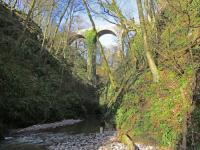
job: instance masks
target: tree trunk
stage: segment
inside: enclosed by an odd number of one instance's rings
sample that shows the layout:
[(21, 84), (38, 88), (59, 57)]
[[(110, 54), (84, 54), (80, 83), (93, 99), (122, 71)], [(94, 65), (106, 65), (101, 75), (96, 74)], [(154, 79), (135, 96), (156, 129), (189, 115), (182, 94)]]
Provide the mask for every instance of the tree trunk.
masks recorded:
[[(108, 63), (105, 55), (103, 47), (100, 42), (99, 40), (98, 33), (96, 29), (95, 24), (92, 17), (90, 13), (90, 11), (87, 4), (86, 0), (82, 0), (87, 12), (89, 18), (91, 22), (93, 29), (94, 30), (96, 34), (97, 42), (99, 43), (100, 47), (101, 54), (103, 58), (105, 65), (107, 73), (109, 77), (109, 79), (111, 83), (114, 87), (116, 87), (116, 83), (112, 74)], [(97, 54), (96, 50), (97, 52), (96, 48), (93, 50), (92, 59), (88, 59), (93, 61), (88, 63), (92, 63), (91, 69), (92, 67), (94, 70), (93, 75), (95, 76), (93, 76), (95, 79), (96, 81), (96, 52)], [(96, 46), (96, 43), (95, 44)]]
[[(66, 58), (66, 50), (68, 46), (67, 44), (69, 39), (68, 38), (68, 37), (70, 33), (73, 21), (74, 17), (73, 15), (74, 13), (74, 8), (73, 3), (70, 9), (69, 19), (69, 23), (67, 27), (66, 25), (67, 29), (66, 33), (66, 37), (65, 41), (66, 41), (64, 46), (63, 47), (62, 52), (63, 50), (63, 57)], [(66, 24), (67, 26), (67, 23)]]
[[(88, 54), (88, 61), (87, 65), (88, 79), (94, 84), (92, 85), (96, 85), (96, 52), (97, 54), (96, 49), (96, 42), (95, 44), (94, 42), (95, 46), (92, 50), (87, 50), (89, 51)], [(87, 12), (87, 14), (89, 18), (93, 28), (93, 30), (96, 34), (97, 33), (96, 29), (95, 24), (90, 13), (90, 11), (87, 4), (86, 0), (82, 0), (83, 3)], [(97, 34), (96, 35), (97, 37)]]
[(56, 49), (56, 53), (54, 54), (58, 55), (59, 51), (60, 48), (62, 43), (63, 43), (63, 39), (61, 38), (57, 48)]
[(41, 52), (42, 52), (43, 48), (44, 50), (45, 41), (47, 37), (47, 33), (49, 25), (50, 25), (51, 19), (51, 18), (53, 11), (55, 3), (54, 0), (53, 1), (50, 12), (49, 14), (47, 23), (44, 31), (42, 43)]
[(144, 51), (145, 51), (148, 63), (149, 66), (153, 76), (153, 80), (154, 82), (158, 82), (159, 80), (159, 75), (158, 70), (152, 55), (151, 53), (150, 46), (148, 40), (147, 30), (146, 27), (144, 17), (142, 4), (141, 0), (137, 0), (137, 3), (139, 16), (141, 29), (143, 33), (144, 43)]
[(36, 0), (32, 0), (32, 2), (30, 6), (30, 8), (27, 15), (24, 25), (24, 29), (22, 34), (19, 38), (17, 44), (17, 48), (20, 48), (22, 44), (25, 34), (27, 29), (28, 23), (30, 19), (36, 4)]
[(59, 20), (58, 25), (57, 25), (52, 38), (51, 44), (49, 50), (50, 51), (51, 51), (54, 44), (55, 38), (61, 23), (65, 15), (70, 4), (72, 0), (69, 0), (68, 3), (65, 8), (62, 14), (61, 15), (60, 19)]
[(17, 4), (18, 0), (15, 0), (14, 3), (15, 4), (10, 6), (11, 8), (11, 13), (13, 16), (13, 9), (14, 11)]
[(18, 1), (19, 0), (15, 0), (15, 2), (13, 6), (13, 9), (17, 9), (16, 8)]
[(31, 6), (29, 11), (27, 15), (27, 17), (24, 25), (25, 29), (24, 30), (24, 34), (26, 32), (27, 26), (33, 12), (34, 8), (36, 4), (36, 0), (32, 0)]

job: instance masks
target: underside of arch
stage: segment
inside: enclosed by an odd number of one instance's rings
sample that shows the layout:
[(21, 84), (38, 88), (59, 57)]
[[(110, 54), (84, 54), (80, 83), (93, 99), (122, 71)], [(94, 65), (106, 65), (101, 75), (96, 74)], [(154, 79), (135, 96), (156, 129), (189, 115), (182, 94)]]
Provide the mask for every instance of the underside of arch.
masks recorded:
[(70, 45), (75, 41), (79, 39), (84, 39), (86, 38), (82, 35), (80, 34), (76, 34), (71, 36), (70, 37), (68, 41), (69, 46)]
[(106, 30), (102, 30), (98, 32), (98, 36), (99, 38), (104, 35), (106, 34), (110, 34), (116, 36), (117, 36), (116, 33), (110, 30), (104, 29)]
[[(79, 34), (75, 34), (71, 36), (70, 37), (68, 41), (69, 46), (70, 45), (76, 40), (81, 39), (85, 39), (85, 37), (83, 35)], [(98, 32), (98, 36), (99, 38), (104, 35), (106, 34), (110, 34), (113, 35), (117, 37), (117, 34), (111, 30), (105, 29), (106, 30), (102, 30)]]

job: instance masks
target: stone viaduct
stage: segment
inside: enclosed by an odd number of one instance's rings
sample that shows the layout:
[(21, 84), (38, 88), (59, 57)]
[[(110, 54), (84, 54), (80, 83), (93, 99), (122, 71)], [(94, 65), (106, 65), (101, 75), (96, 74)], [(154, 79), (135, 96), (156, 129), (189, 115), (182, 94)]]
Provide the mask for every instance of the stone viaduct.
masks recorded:
[[(123, 32), (123, 30), (119, 27), (115, 25), (111, 25), (107, 26), (101, 26), (97, 27), (99, 26), (96, 27), (98, 34), (99, 39), (102, 36), (106, 34), (110, 34), (115, 36), (120, 40), (121, 40)], [(85, 29), (79, 30), (71, 35), (69, 39), (68, 44), (72, 44), (75, 41), (82, 38), (83, 39), (85, 39), (85, 34), (88, 30), (92, 30), (92, 28), (87, 28), (89, 29)]]
[[(96, 85), (96, 54), (97, 44), (95, 40), (94, 41), (90, 41), (90, 43), (93, 43), (93, 47), (92, 48), (87, 46), (88, 55), (87, 62), (87, 68), (88, 80), (94, 85)], [(109, 25), (111, 26), (106, 26), (96, 27), (97, 31), (97, 34), (98, 38), (106, 34), (110, 34), (116, 36), (119, 41), (120, 45), (121, 44), (121, 40), (123, 35), (123, 30), (117, 26), (115, 25)], [(70, 35), (68, 42), (68, 45), (70, 45), (75, 41), (79, 39), (86, 39), (87, 42), (86, 36), (85, 36), (88, 31), (92, 31), (92, 28), (87, 28), (89, 29), (83, 29), (76, 32)]]

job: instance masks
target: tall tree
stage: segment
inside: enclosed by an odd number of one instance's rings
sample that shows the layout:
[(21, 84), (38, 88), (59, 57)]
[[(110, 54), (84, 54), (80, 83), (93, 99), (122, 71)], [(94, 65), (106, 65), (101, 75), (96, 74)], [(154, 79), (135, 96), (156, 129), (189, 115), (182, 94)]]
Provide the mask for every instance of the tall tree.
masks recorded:
[(76, 1), (73, 1), (69, 11), (69, 18), (68, 16), (69, 20), (69, 23), (66, 22), (66, 35), (65, 40), (63, 40), (65, 44), (63, 47), (62, 52), (63, 50), (63, 57), (66, 58), (66, 51), (68, 44), (67, 46), (68, 41), (68, 37), (70, 33), (72, 25), (74, 18), (75, 8), (74, 4), (75, 6), (74, 2)]
[[(96, 83), (96, 43), (94, 43), (95, 45), (95, 47), (94, 47), (90, 49), (89, 47), (88, 52), (88, 61), (87, 65), (88, 79), (95, 85)], [(97, 32), (96, 27), (94, 22), (87, 4), (86, 0), (82, 0), (82, 1), (87, 12), (87, 14), (89, 18), (92, 25), (93, 31), (96, 33), (95, 37), (97, 34)]]
[(44, 49), (45, 41), (47, 37), (47, 32), (50, 24), (53, 11), (55, 5), (55, 1), (53, 0), (52, 1), (52, 2), (50, 10), (48, 16), (46, 25), (44, 30), (42, 44), (41, 51)]
[(51, 51), (54, 44), (55, 38), (61, 23), (68, 9), (68, 8), (70, 5), (72, 1), (73, 0), (68, 0), (68, 2), (65, 8), (64, 9), (64, 10), (61, 15), (59, 19), (59, 21), (57, 25), (53, 34), (52, 40), (50, 46), (49, 51)]
[(22, 43), (27, 29), (28, 23), (31, 18), (33, 12), (36, 4), (36, 0), (32, 0), (31, 3), (27, 16), (24, 24), (24, 29), (22, 34), (19, 38), (17, 42), (17, 46), (18, 48), (22, 46), (21, 45)]
[(150, 48), (150, 43), (149, 45), (147, 30), (144, 17), (144, 12), (141, 0), (137, 0), (137, 3), (139, 16), (141, 29), (143, 34), (144, 44), (144, 49), (148, 63), (150, 69), (153, 76), (153, 80), (154, 82), (158, 82), (159, 80), (159, 75), (158, 70), (152, 55)]
[[(98, 0), (99, 3), (103, 9), (103, 13), (108, 15), (115, 19), (117, 26), (118, 26), (122, 29), (120, 41), (121, 46), (120, 50), (121, 58), (126, 62), (129, 55), (130, 56), (131, 56), (132, 63), (134, 64), (134, 68), (136, 68), (137, 63), (137, 59), (135, 53), (130, 44), (131, 38), (129, 37), (129, 33), (132, 32), (137, 32), (137, 27), (135, 24), (134, 20), (130, 19), (129, 19), (124, 15), (122, 11), (118, 5), (117, 1), (115, 0), (107, 1)], [(108, 21), (115, 24), (115, 23), (107, 19), (106, 20)], [(108, 18), (110, 18), (109, 16)], [(126, 55), (124, 54), (126, 53)], [(126, 68), (125, 69), (126, 71)]]
[[(98, 33), (93, 19), (91, 14), (87, 3), (86, 0), (82, 0), (86, 10), (91, 23), (93, 28), (93, 32), (94, 31), (96, 35), (96, 39), (100, 47), (101, 54), (103, 58), (107, 73), (109, 77), (109, 79), (111, 83), (114, 87), (116, 87), (116, 83), (112, 74), (107, 60), (104, 52), (103, 46), (102, 46), (100, 41), (99, 40)], [(92, 69), (93, 66), (93, 70), (94, 69), (92, 73), (93, 73), (93, 77), (94, 77), (96, 81), (96, 49), (94, 49), (92, 53), (92, 60), (91, 64), (92, 63), (91, 67), (89, 66), (90, 68), (87, 69)]]
[(19, 0), (15, 0), (13, 7), (13, 9), (15, 9), (17, 5), (18, 1)]
[(17, 4), (18, 0), (14, 0), (12, 5), (10, 2), (11, 15), (13, 12), (13, 11), (15, 8)]
[(28, 24), (28, 23), (31, 17), (34, 10), (36, 4), (36, 0), (32, 0), (29, 11), (28, 12), (24, 25), (25, 29), (24, 27), (24, 32), (25, 34)]

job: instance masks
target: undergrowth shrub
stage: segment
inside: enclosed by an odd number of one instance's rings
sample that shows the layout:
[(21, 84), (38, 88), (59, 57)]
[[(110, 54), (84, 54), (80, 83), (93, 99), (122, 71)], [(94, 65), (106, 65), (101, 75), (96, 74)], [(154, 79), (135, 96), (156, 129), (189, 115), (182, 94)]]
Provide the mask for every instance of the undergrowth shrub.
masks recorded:
[(191, 113), (193, 109), (192, 102), (192, 89), (193, 77), (194, 73), (190, 67), (186, 71), (182, 77), (178, 76), (173, 72), (168, 70), (164, 70), (160, 71), (161, 78), (159, 83), (152, 83), (151, 75), (150, 72), (145, 73), (139, 77), (139, 78), (133, 86), (131, 91), (128, 91), (123, 97), (122, 102), (117, 111), (115, 120), (116, 120), (117, 127), (120, 131), (121, 134), (127, 134), (132, 137), (134, 141), (146, 142), (166, 147), (176, 147), (181, 138), (183, 131), (184, 122), (185, 118)]

